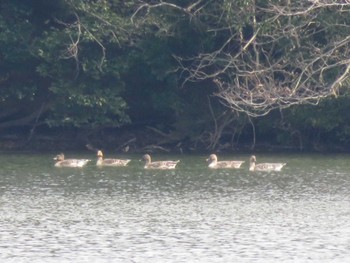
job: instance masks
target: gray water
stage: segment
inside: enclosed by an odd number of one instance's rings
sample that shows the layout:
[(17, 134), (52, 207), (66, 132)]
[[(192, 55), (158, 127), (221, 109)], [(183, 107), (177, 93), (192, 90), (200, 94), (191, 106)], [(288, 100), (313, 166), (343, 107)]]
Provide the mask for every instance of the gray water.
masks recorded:
[[(205, 156), (155, 156), (154, 159), (169, 158), (182, 160), (175, 171), (146, 171), (138, 161), (141, 156), (130, 156), (133, 160), (128, 168), (96, 168), (93, 163), (84, 168), (54, 168), (51, 154), (0, 154), (0, 262), (178, 262), (350, 262), (350, 155), (275, 155), (257, 154), (258, 161), (287, 161), (287, 165), (282, 172), (262, 173), (248, 172), (248, 162), (239, 170), (209, 170), (205, 165)], [(67, 155), (84, 158), (92, 156), (77, 153)], [(249, 155), (238, 155), (233, 158), (248, 160)], [(228, 160), (234, 156), (218, 156)]]

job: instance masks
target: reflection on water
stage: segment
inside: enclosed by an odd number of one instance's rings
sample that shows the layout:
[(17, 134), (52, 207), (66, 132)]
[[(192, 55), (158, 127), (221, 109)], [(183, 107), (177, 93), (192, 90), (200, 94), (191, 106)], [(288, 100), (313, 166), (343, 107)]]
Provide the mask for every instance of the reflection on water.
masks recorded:
[[(269, 173), (249, 173), (247, 162), (241, 170), (210, 170), (205, 167), (204, 156), (181, 156), (181, 162), (176, 171), (145, 171), (136, 160), (127, 168), (98, 168), (91, 164), (84, 169), (65, 168), (55, 168), (49, 155), (2, 155), (0, 159), (2, 166), (0, 170), (0, 262), (345, 262), (350, 259), (350, 177), (349, 156), (260, 156), (260, 162), (276, 159), (289, 162), (284, 171)], [(242, 158), (247, 160), (249, 156), (238, 156)]]

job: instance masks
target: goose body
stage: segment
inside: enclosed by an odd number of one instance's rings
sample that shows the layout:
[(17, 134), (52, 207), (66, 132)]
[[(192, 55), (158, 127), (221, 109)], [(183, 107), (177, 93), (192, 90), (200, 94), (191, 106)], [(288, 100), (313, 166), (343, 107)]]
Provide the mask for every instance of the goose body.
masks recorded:
[(125, 166), (132, 160), (128, 159), (104, 159), (103, 157), (103, 153), (100, 149), (97, 153), (97, 160), (96, 165), (99, 166), (117, 166), (115, 167), (121, 166)]
[(256, 158), (254, 155), (250, 157), (250, 164), (249, 171), (281, 171), (281, 169), (287, 164), (285, 163), (262, 163), (256, 164)]
[(218, 161), (218, 159), (216, 155), (215, 154), (211, 154), (208, 159), (206, 159), (208, 163), (208, 167), (211, 168), (215, 169), (222, 168), (233, 168), (237, 169), (241, 167), (241, 165), (245, 162), (243, 161)]
[(145, 163), (144, 166), (145, 169), (161, 169), (165, 170), (170, 169), (175, 169), (176, 165), (178, 164), (179, 160), (175, 161), (160, 161), (152, 162), (151, 160), (151, 156), (148, 154), (144, 154), (146, 155), (143, 155), (142, 159), (144, 162)]
[(63, 153), (59, 154), (54, 158), (55, 162), (56, 160), (55, 167), (82, 167), (86, 165), (91, 160), (87, 159), (65, 159), (65, 157)]

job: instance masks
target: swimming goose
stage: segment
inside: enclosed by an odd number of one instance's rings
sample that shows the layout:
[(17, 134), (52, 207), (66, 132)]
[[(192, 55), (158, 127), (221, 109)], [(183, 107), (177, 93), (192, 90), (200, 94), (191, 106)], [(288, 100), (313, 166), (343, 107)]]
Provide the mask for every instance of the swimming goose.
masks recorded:
[(98, 158), (96, 164), (98, 166), (125, 166), (132, 160), (128, 159), (103, 159), (103, 152), (100, 150), (97, 151), (97, 156)]
[(209, 163), (208, 167), (211, 168), (215, 168), (213, 169), (220, 168), (240, 168), (244, 161), (218, 161), (216, 154), (211, 154), (208, 159), (205, 160)]
[(256, 164), (256, 158), (253, 154), (250, 158), (250, 164), (249, 171), (281, 171), (281, 169), (287, 164), (285, 163), (264, 163)]
[(63, 153), (60, 154), (59, 154), (54, 158), (52, 158), (56, 161), (55, 166), (56, 167), (82, 167), (86, 165), (91, 160), (87, 159), (65, 159), (65, 157)]
[(145, 163), (144, 168), (147, 169), (175, 169), (176, 166), (179, 161), (180, 160), (174, 161), (160, 161), (152, 162), (151, 160), (151, 156), (148, 154), (144, 154), (146, 155), (143, 155), (142, 159)]

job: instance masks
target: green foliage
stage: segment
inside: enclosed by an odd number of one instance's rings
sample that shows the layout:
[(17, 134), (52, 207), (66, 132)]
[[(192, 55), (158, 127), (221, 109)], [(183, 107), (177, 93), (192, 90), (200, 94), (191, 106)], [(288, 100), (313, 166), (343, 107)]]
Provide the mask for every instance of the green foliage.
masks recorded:
[[(234, 124), (243, 127), (248, 120), (241, 116), (235, 118), (231, 116), (215, 97), (210, 96), (215, 92), (215, 85), (210, 81), (182, 84), (189, 72), (179, 70), (178, 58), (182, 56), (183, 67), (191, 66), (192, 61), (187, 58), (209, 53), (222, 47), (223, 53), (215, 57), (215, 64), (209, 61), (205, 73), (210, 73), (225, 65), (224, 60), (236, 54), (251, 36), (255, 21), (265, 37), (260, 39), (265, 41), (264, 51), (278, 61), (286, 53), (292, 64), (295, 53), (304, 51), (295, 47), (295, 40), (281, 37), (273, 46), (269, 41), (269, 34), (277, 28), (283, 28), (291, 22), (298, 24), (294, 17), (286, 17), (271, 21), (268, 12), (261, 12), (256, 17), (254, 7), (269, 8), (271, 1), (232, 0), (209, 1), (200, 6), (198, 16), (182, 10), (199, 1), (176, 0), (167, 2), (179, 6), (162, 5), (158, 8), (143, 8), (137, 15), (133, 15), (140, 5), (140, 1), (106, 0), (96, 1), (74, 0), (58, 0), (54, 1), (38, 0), (29, 1), (15, 0), (2, 0), (0, 7), (0, 129), (14, 120), (24, 120), (17, 125), (32, 126), (37, 123), (51, 127), (77, 127), (81, 129), (101, 129), (111, 127), (121, 127), (129, 124), (159, 127), (165, 131), (177, 131), (193, 143), (204, 134), (221, 134), (228, 138), (244, 128), (235, 129)], [(270, 139), (282, 144), (293, 143), (289, 135), (291, 130), (300, 132), (305, 141), (312, 140), (315, 131), (330, 142), (350, 143), (350, 137), (349, 96), (323, 101), (318, 107), (300, 106), (283, 111), (283, 121), (277, 112), (255, 121), (259, 139)], [(305, 31), (314, 32), (301, 42), (302, 47), (311, 42), (321, 48), (343, 34), (331, 23), (349, 25), (349, 14), (341, 13), (336, 15), (327, 8), (319, 17), (318, 23), (305, 26)], [(349, 85), (349, 77), (342, 82), (345, 92)], [(338, 75), (337, 70), (327, 72), (328, 76)], [(149, 4), (166, 2), (148, 1)], [(253, 56), (254, 52), (247, 52), (248, 56)]]
[(350, 112), (350, 97), (345, 96), (334, 99), (327, 99), (323, 101), (317, 106), (304, 106), (296, 107), (288, 111), (286, 117), (294, 128), (302, 131), (305, 138), (312, 141), (315, 134), (320, 134), (324, 138), (324, 142), (333, 143), (339, 142), (350, 143), (350, 115), (346, 113)]
[(292, 147), (302, 147), (306, 149), (313, 149), (322, 146), (330, 149), (339, 148), (344, 148), (350, 146), (350, 116), (346, 113), (350, 111), (350, 97), (346, 95), (342, 97), (325, 99), (316, 106), (310, 105), (302, 105), (292, 107), (281, 112), (277, 111), (272, 112), (267, 116), (255, 120), (258, 135), (259, 139), (273, 144), (277, 144)]
[(147, 41), (141, 45), (147, 45), (147, 49), (135, 50), (128, 54), (126, 60), (129, 68), (123, 78), (128, 87), (125, 91), (125, 97), (130, 107), (130, 113), (132, 118), (136, 123), (140, 122), (154, 124), (161, 122), (169, 123), (174, 120), (175, 113), (178, 109), (179, 99), (177, 92), (177, 82), (175, 73), (170, 71), (171, 67), (176, 65), (170, 55), (169, 51), (165, 51), (163, 46), (159, 44), (160, 39), (153, 39), (153, 41)]
[(37, 29), (30, 19), (33, 14), (33, 10), (27, 8), (22, 2), (16, 1), (2, 1), (0, 5), (0, 98), (0, 128), (2, 120), (6, 122), (15, 118), (19, 118), (24, 117), (39, 108), (42, 102), (43, 93), (45, 93), (45, 89), (38, 79), (35, 70), (35, 66), (39, 63), (37, 58), (32, 52), (34, 43), (33, 38), (37, 31)]
[[(108, 5), (102, 6), (94, 2), (89, 5), (81, 1), (65, 1), (61, 0), (51, 5), (44, 1), (36, 1), (24, 4), (16, 1), (1, 3), (0, 27), (1, 31), (0, 36), (1, 58), (1, 87), (0, 96), (3, 108), (11, 107), (21, 101), (21, 108), (28, 113), (33, 110), (33, 105), (48, 105), (43, 121), (52, 126), (72, 126), (89, 128), (102, 127), (115, 127), (130, 122), (126, 112), (127, 106), (121, 95), (125, 85), (120, 79), (120, 74), (125, 68), (120, 57), (121, 49), (117, 44), (128, 40), (128, 32), (110, 31), (122, 28), (111, 24), (121, 24), (124, 18), (119, 14), (111, 12)], [(3, 114), (6, 121), (11, 115)], [(118, 41), (115, 39), (118, 32)]]

